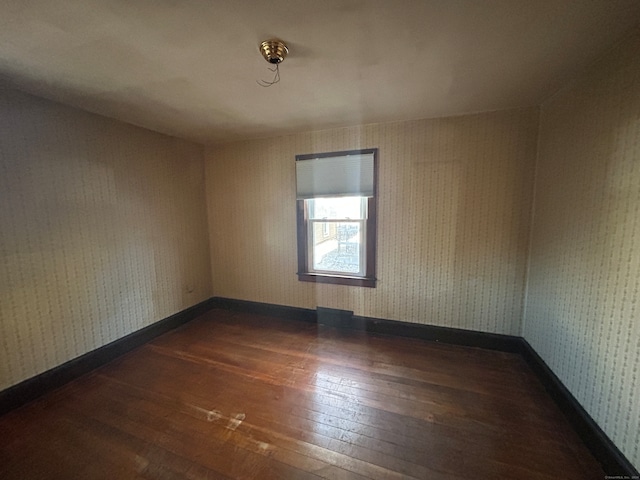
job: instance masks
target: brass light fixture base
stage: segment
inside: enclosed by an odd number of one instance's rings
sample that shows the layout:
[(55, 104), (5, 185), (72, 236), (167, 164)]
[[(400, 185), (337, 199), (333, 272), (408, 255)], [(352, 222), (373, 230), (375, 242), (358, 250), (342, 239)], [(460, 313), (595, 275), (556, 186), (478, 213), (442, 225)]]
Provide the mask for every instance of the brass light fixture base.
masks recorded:
[(279, 40), (275, 39), (271, 39), (262, 42), (259, 47), (259, 49), (265, 60), (271, 64), (277, 65), (284, 61), (288, 53), (288, 49), (285, 43)]

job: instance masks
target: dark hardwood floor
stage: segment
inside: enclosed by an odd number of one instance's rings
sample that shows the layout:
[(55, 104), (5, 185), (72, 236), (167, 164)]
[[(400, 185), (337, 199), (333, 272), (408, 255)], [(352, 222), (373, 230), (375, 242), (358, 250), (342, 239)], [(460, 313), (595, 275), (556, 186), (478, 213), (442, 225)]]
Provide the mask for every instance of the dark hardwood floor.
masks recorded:
[(385, 337), (259, 316), (215, 310), (34, 402), (0, 418), (0, 479), (117, 479), (303, 479), (307, 478), (358, 479), (603, 479), (604, 474), (519, 355), (398, 338)]

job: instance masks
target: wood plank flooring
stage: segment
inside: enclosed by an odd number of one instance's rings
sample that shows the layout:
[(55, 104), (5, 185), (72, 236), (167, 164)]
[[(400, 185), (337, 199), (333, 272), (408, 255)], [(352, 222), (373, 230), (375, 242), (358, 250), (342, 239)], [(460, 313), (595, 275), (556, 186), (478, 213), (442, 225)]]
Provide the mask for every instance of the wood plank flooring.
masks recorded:
[(0, 479), (397, 479), (603, 479), (604, 474), (519, 355), (398, 338), (385, 337), (253, 315), (214, 310), (41, 399), (0, 418)]

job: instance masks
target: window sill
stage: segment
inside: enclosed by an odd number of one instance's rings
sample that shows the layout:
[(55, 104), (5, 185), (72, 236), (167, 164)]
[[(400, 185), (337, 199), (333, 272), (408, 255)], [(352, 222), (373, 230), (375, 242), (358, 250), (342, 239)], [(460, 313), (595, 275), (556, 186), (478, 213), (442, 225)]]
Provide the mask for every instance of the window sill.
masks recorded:
[(372, 288), (376, 287), (376, 278), (345, 276), (324, 274), (312, 273), (297, 273), (299, 281), (317, 283), (336, 284), (341, 285), (356, 286)]

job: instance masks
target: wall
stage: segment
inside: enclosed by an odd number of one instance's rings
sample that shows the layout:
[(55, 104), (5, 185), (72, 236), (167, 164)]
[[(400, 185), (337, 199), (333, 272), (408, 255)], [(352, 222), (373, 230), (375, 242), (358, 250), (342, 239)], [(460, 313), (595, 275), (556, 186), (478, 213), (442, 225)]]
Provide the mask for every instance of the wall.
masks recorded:
[(202, 147), (16, 92), (0, 90), (0, 390), (112, 341), (210, 297), (211, 293)]
[(636, 31), (604, 58), (542, 106), (528, 296), (524, 324), (524, 336), (596, 421), (636, 467), (640, 466), (640, 274), (640, 31)]
[[(492, 332), (519, 335), (522, 309), (538, 119), (538, 109), (532, 108), (450, 118), (362, 126), (210, 146), (205, 156), (214, 295), (225, 297), (309, 308), (320, 306), (354, 310), (358, 315)], [(296, 275), (295, 154), (379, 147), (378, 285), (376, 289), (299, 282)]]

